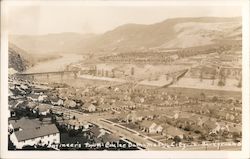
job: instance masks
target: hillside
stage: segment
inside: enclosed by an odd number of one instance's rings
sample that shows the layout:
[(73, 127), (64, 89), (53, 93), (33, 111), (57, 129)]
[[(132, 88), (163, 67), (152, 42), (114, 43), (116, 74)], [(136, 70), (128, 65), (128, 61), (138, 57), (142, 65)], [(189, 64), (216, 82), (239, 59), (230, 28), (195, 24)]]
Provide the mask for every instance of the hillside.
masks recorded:
[(11, 68), (15, 70), (16, 71), (21, 72), (26, 70), (26, 69), (34, 64), (34, 59), (28, 54), (23, 50), (19, 48), (13, 44), (9, 43), (9, 52), (8, 50), (9, 58), (8, 56), (9, 63), (8, 61), (9, 68)]
[(219, 40), (238, 37), (241, 37), (241, 18), (178, 18), (176, 19), (171, 19), (158, 23), (150, 25), (146, 25), (130, 24), (119, 27), (113, 30), (106, 33), (99, 37), (91, 45), (90, 43), (90, 48), (97, 48), (107, 50), (117, 49), (122, 51), (129, 50), (148, 48), (158, 47), (171, 48), (182, 48), (198, 46), (211, 44)]
[(53, 34), (37, 36), (11, 36), (10, 40), (18, 46), (32, 53), (50, 53), (54, 52), (67, 53), (75, 53), (104, 52), (109, 53), (113, 51), (121, 51), (121, 52), (133, 50), (152, 48), (182, 48), (199, 46), (212, 44), (225, 39), (236, 40), (241, 40), (242, 30), (241, 19), (240, 17), (230, 18), (204, 17), (198, 18), (182, 18), (168, 19), (162, 22), (149, 25), (135, 24), (128, 24), (120, 26), (103, 34), (99, 35), (87, 34), (87, 35), (72, 33)]
[(51, 34), (34, 36), (32, 35), (10, 35), (9, 38), (10, 41), (15, 44), (19, 47), (25, 50), (31, 54), (36, 54), (34, 55), (43, 54), (51, 54), (72, 53), (81, 53), (83, 49), (82, 44), (83, 44), (88, 40), (95, 36), (94, 34), (86, 34), (86, 35), (75, 33), (62, 33), (58, 34)]

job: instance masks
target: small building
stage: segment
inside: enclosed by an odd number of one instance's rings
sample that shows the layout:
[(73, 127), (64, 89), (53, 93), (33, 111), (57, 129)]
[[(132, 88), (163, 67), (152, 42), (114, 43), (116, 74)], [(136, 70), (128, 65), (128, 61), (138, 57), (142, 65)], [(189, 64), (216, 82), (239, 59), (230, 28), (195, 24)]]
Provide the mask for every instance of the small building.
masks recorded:
[(55, 125), (55, 124), (44, 125), (38, 120), (33, 120), (25, 118), (21, 118), (20, 120), (11, 120), (9, 123), (9, 129), (13, 131), (12, 132), (10, 136), (10, 139), (17, 149), (21, 149), (25, 146), (43, 145), (47, 145), (48, 147), (52, 144), (59, 144), (60, 142), (60, 135), (59, 131)]
[(134, 123), (140, 121), (144, 120), (143, 119), (143, 117), (142, 116), (138, 116), (136, 112), (133, 111), (126, 116), (126, 121), (129, 123)]
[(58, 98), (54, 97), (56, 98), (51, 98), (50, 101), (52, 105), (59, 106), (63, 106), (64, 103), (62, 99)]
[(111, 110), (111, 105), (107, 104), (101, 104), (98, 108), (97, 106), (97, 111), (101, 111), (102, 112)]
[(50, 109), (52, 108), (52, 105), (46, 104), (39, 104), (36, 108), (36, 110), (38, 110), (39, 115), (45, 115), (45, 116), (50, 113)]
[(164, 131), (161, 133), (166, 136), (167, 136), (168, 139), (172, 139), (176, 136), (178, 136), (182, 139), (183, 139), (185, 132), (180, 129), (176, 127), (170, 126), (172, 125), (166, 125), (168, 126), (164, 127)]
[(26, 106), (31, 112), (32, 110), (34, 114), (35, 112), (34, 108), (35, 109), (38, 105), (37, 103), (33, 102), (28, 102)]
[(106, 132), (106, 131), (96, 126), (92, 126), (94, 127), (91, 127), (89, 131), (90, 135), (91, 136), (95, 138), (99, 138), (107, 133)]
[(67, 100), (64, 102), (64, 106), (68, 108), (75, 108), (76, 106), (76, 102), (72, 100)]
[(64, 123), (69, 129), (76, 129), (74, 130), (83, 129), (88, 129), (90, 125), (89, 123), (82, 121), (80, 121), (72, 119), (67, 121)]
[(88, 112), (95, 112), (96, 110), (96, 106), (91, 103), (85, 103), (83, 107), (84, 110)]
[(163, 127), (161, 125), (157, 125), (156, 123), (149, 121), (143, 121), (140, 125), (141, 130), (146, 132), (149, 133), (161, 133), (163, 131)]
[(38, 102), (42, 102), (46, 101), (47, 95), (39, 95), (38, 100)]
[(38, 102), (38, 99), (40, 95), (36, 94), (29, 94), (27, 97), (27, 99), (34, 102)]

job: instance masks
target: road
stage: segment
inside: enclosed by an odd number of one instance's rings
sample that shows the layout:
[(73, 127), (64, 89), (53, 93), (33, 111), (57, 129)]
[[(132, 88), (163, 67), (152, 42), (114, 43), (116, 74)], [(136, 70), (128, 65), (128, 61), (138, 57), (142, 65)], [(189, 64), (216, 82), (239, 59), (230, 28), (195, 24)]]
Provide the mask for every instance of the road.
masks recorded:
[(141, 134), (141, 133), (123, 126), (119, 124), (104, 119), (106, 116), (106, 118), (110, 117), (110, 114), (104, 114), (101, 116), (97, 114), (87, 114), (76, 110), (72, 110), (62, 107), (55, 107), (51, 108), (56, 111), (60, 111), (71, 116), (75, 116), (78, 121), (82, 122), (82, 121), (96, 124), (100, 127), (110, 131), (111, 132), (124, 139), (127, 139), (133, 142), (143, 146), (146, 150), (155, 150), (155, 151), (159, 150), (176, 151), (174, 150), (183, 151), (204, 151), (209, 150), (207, 151), (218, 150), (239, 150), (241, 149), (241, 145), (232, 145), (228, 142), (221, 143), (219, 147), (218, 144), (203, 145), (203, 144), (184, 146), (178, 147), (174, 147), (166, 146), (165, 144), (158, 141), (148, 136)]
[(163, 150), (167, 149), (165, 147), (160, 145), (161, 143), (163, 146), (163, 143), (162, 143), (142, 134), (131, 129), (125, 127), (121, 125), (103, 119), (103, 116), (100, 116), (96, 114), (94, 116), (93, 114), (89, 115), (78, 111), (77, 110), (73, 110), (67, 109), (63, 107), (57, 108), (59, 107), (53, 107), (52, 110), (63, 112), (65, 114), (67, 114), (71, 116), (75, 116), (78, 121), (81, 122), (86, 122), (93, 123), (99, 126), (100, 127), (110, 131), (120, 137), (123, 138), (127, 139), (137, 144), (139, 144), (143, 146), (147, 150)]

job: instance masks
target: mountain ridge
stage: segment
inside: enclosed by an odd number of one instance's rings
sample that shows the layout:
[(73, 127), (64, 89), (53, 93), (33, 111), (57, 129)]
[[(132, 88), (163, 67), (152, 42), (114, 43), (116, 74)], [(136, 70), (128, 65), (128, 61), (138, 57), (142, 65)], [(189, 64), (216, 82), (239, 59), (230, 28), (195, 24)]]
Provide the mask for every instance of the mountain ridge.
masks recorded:
[(238, 37), (241, 40), (241, 17), (189, 17), (182, 17), (178, 18), (165, 19), (164, 21), (152, 24), (141, 24), (131, 23), (122, 25), (117, 27), (102, 34), (90, 34), (66, 33), (58, 33), (39, 36), (11, 36), (10, 40), (19, 47), (32, 53), (76, 53), (83, 54), (91, 52), (110, 52), (114, 51), (121, 52), (133, 50), (153, 48), (157, 47), (176, 48), (190, 47), (198, 45), (208, 45), (219, 39), (228, 38), (227, 35), (236, 34), (230, 38)]

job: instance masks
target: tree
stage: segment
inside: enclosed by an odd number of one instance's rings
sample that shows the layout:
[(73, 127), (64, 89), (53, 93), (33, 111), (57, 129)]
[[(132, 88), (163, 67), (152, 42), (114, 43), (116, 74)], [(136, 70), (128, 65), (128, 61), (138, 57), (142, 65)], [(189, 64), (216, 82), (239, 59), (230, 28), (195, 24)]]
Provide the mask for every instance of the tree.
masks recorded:
[(52, 114), (53, 114), (53, 110), (51, 109), (49, 109), (49, 113)]
[(190, 131), (191, 130), (191, 126), (187, 124), (186, 126), (185, 124), (184, 130), (186, 131)]
[(213, 96), (212, 101), (213, 102), (217, 102), (218, 101), (218, 97), (217, 96)]
[(236, 132), (232, 132), (232, 137), (234, 141), (235, 142), (239, 142), (238, 139), (239, 137), (240, 139), (240, 134)]
[(55, 116), (53, 114), (51, 117), (51, 121), (52, 123), (56, 123), (56, 121), (57, 121)]
[(205, 93), (202, 92), (200, 95), (200, 97), (201, 101), (205, 101), (206, 96)]
[(43, 116), (39, 116), (39, 121), (43, 121)]
[(175, 146), (179, 146), (180, 141), (181, 143), (181, 138), (179, 136), (175, 136), (173, 140), (175, 142)]
[(215, 115), (216, 111), (216, 109), (212, 107), (210, 107), (208, 108), (209, 112), (209, 117), (210, 119)]

